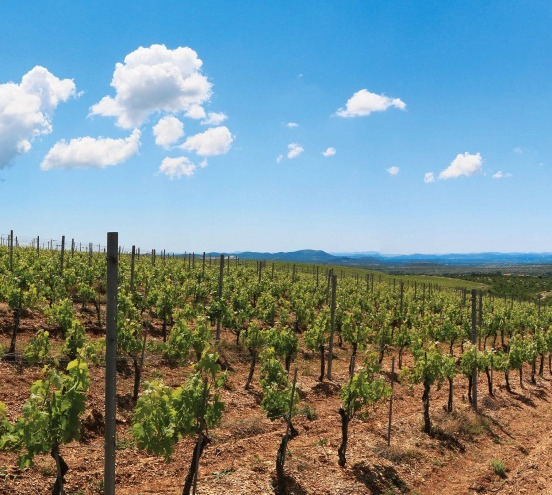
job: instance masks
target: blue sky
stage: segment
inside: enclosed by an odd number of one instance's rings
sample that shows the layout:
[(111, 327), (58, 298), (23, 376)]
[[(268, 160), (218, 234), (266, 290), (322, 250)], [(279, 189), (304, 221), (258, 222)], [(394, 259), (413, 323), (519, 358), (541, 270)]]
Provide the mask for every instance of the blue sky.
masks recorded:
[(0, 233), (13, 229), (22, 236), (74, 237), (82, 241), (104, 242), (106, 231), (118, 230), (122, 244), (178, 251), (290, 250), (312, 248), (334, 251), (380, 251), (386, 253), (502, 251), (552, 251), (551, 77), (552, 73), (552, 5), (548, 2), (336, 2), (316, 1), (246, 2), (7, 2), (3, 3), (0, 66)]

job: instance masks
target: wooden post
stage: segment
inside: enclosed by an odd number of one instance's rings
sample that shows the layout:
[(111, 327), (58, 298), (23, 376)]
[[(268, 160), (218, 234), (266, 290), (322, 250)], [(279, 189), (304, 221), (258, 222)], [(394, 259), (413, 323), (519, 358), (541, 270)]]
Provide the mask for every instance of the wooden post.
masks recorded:
[(394, 381), (395, 358), (393, 355), (392, 359), (391, 376), (391, 391), (389, 407), (388, 429), (387, 438), (387, 445), (390, 446), (391, 438), (392, 417), (393, 403)]
[(403, 313), (403, 308), (404, 290), (404, 285), (402, 280), (400, 280), (400, 316), (402, 319)]
[(118, 248), (118, 232), (108, 232), (107, 237), (107, 268), (106, 321), (106, 352), (105, 417), (105, 458), (104, 481), (104, 495), (115, 495), (115, 460), (116, 438), (116, 356), (117, 322), (118, 262), (117, 252)]
[(479, 336), (478, 343), (479, 341), (478, 347), (480, 351), (481, 349), (481, 345), (482, 341), (481, 337), (482, 327), (483, 304), (483, 297), (482, 290), (479, 290), (478, 297), (478, 320)]
[(10, 230), (10, 234), (9, 251), (9, 257), (10, 271), (13, 271), (13, 247), (14, 241), (13, 230)]
[(331, 286), (332, 284), (331, 309), (331, 323), (329, 344), (328, 353), (327, 376), (328, 380), (332, 380), (332, 370), (333, 350), (333, 346), (335, 327), (335, 319), (336, 301), (337, 275), (332, 275)]
[(61, 244), (60, 263), (60, 276), (63, 276), (64, 262), (65, 242), (65, 235), (62, 236)]
[(75, 247), (75, 242), (74, 238), (72, 238), (71, 247), (71, 257), (74, 257)]
[[(224, 258), (225, 258), (224, 254), (220, 254), (219, 274), (218, 297), (218, 303), (221, 304), (222, 300), (223, 283), (224, 271)], [(220, 339), (221, 319), (219, 314), (217, 317), (216, 338), (217, 342)]]
[(205, 276), (205, 258), (206, 254), (207, 253), (203, 252), (202, 259), (202, 280)]
[(132, 245), (131, 254), (131, 263), (130, 284), (130, 290), (132, 294), (134, 292), (135, 274), (135, 256), (136, 252), (135, 245)]
[[(477, 293), (476, 289), (472, 289), (471, 293), (471, 297), (472, 309), (471, 316), (472, 330), (471, 341), (473, 345), (477, 345)], [(476, 362), (474, 368), (472, 372), (472, 405), (475, 411), (478, 409), (477, 404), (477, 381), (478, 375), (477, 364)]]

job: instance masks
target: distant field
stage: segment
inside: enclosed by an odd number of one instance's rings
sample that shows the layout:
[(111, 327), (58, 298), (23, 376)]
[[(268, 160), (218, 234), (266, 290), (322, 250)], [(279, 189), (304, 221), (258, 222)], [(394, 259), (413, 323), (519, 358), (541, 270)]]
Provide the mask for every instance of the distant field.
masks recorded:
[[(387, 273), (382, 271), (357, 267), (352, 267), (337, 265), (317, 265), (313, 263), (302, 263), (280, 262), (265, 261), (265, 269), (270, 271), (273, 262), (276, 270), (292, 270), (294, 264), (298, 272), (303, 273), (310, 272), (315, 276), (316, 265), (319, 267), (319, 277), (323, 277), (327, 270), (333, 269), (335, 274), (344, 277), (356, 277), (358, 273), (359, 279), (365, 278), (367, 274), (374, 275), (374, 281), (388, 281), (391, 285), (394, 279), (398, 285), (400, 280), (411, 283), (424, 284), (434, 284), (448, 288), (487, 289), (488, 285), (486, 282), (455, 277), (426, 274), (409, 274), (403, 273), (399, 274)], [(247, 260), (244, 264), (253, 265), (259, 262), (252, 260)]]

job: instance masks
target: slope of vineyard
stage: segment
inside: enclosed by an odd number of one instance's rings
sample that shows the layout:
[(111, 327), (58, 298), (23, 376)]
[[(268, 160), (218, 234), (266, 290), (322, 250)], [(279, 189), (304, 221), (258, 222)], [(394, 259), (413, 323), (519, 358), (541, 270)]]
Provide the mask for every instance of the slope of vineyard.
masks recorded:
[[(136, 260), (132, 289), (130, 255), (120, 255), (117, 444), (117, 494), (181, 494), (195, 442), (194, 435), (178, 440), (170, 461), (139, 449), (132, 429), (136, 409), (133, 397), (136, 367), (146, 335), (140, 397), (145, 397), (145, 383), (162, 382), (172, 390), (183, 385), (197, 368), (198, 358), (216, 350), (228, 377), (220, 395), (225, 407), (221, 423), (209, 429), (210, 442), (200, 458), (197, 494), (274, 494), (276, 452), (287, 425), (282, 417), (268, 419), (266, 411), (266, 349), (274, 347), (279, 362), (298, 368), (297, 393), (300, 399), (292, 421), (299, 434), (288, 443), (285, 469), (289, 494), (369, 494), (550, 493), (552, 471), (545, 457), (550, 441), (546, 433), (552, 424), (549, 402), (550, 380), (549, 355), (552, 349), (552, 310), (530, 302), (481, 297), (477, 325), (478, 345), (470, 347), (472, 304), (466, 291), (449, 288), (434, 279), (395, 279), (368, 272), (336, 269), (335, 325), (331, 326), (331, 273), (313, 266), (274, 265), (226, 260), (221, 268), (217, 260), (144, 256)], [(6, 248), (0, 248), (0, 344), (5, 358), (0, 363), (0, 403), (6, 404), (4, 424), (0, 413), (0, 438), (24, 413), (32, 384), (42, 377), (44, 364), (63, 372), (73, 351), (89, 364), (90, 380), (82, 422), (82, 438), (58, 446), (68, 468), (65, 489), (68, 494), (98, 494), (102, 487), (105, 370), (102, 339), (105, 316), (105, 256), (98, 254), (66, 253), (62, 268), (59, 252), (16, 248), (11, 262)], [(386, 442), (389, 400), (379, 400), (365, 410), (367, 418), (354, 417), (350, 423), (346, 466), (339, 467), (337, 453), (341, 443), (340, 392), (349, 384), (352, 350), (359, 348), (352, 364), (356, 376), (367, 366), (366, 355), (382, 361), (376, 376), (390, 384), (392, 358), (396, 366), (391, 446)], [(0, 444), (0, 494), (51, 493), (57, 470), (49, 453), (35, 455), (33, 468), (18, 469), (18, 454)], [(335, 332), (332, 378), (320, 380), (321, 355), (315, 337), (327, 345), (332, 326)], [(470, 407), (467, 388), (472, 354), (478, 367), (479, 415)], [(434, 376), (430, 389), (431, 433), (423, 433), (422, 381)], [(491, 460), (502, 460), (507, 470), (504, 480), (492, 470)], [(249, 390), (245, 389), (252, 357), (258, 361)], [(453, 411), (446, 412), (450, 378), (453, 384)], [(285, 347), (280, 339), (297, 336), (297, 349)], [(494, 397), (488, 391), (486, 370), (493, 370)], [(444, 369), (451, 349), (453, 368)], [(504, 371), (509, 373), (510, 392), (506, 389)], [(217, 321), (221, 328), (221, 340), (216, 340)], [(15, 336), (15, 353), (8, 352)], [(328, 349), (322, 351), (327, 367)], [(438, 363), (429, 371), (427, 362)], [(518, 368), (524, 370), (520, 384)]]

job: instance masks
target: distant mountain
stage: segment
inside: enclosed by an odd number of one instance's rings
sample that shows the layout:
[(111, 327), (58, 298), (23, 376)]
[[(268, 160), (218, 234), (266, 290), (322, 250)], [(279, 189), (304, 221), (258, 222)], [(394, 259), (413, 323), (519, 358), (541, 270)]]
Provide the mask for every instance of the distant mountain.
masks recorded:
[(405, 266), (409, 265), (418, 267), (438, 265), (443, 266), (501, 266), (539, 264), (552, 264), (552, 253), (499, 253), (495, 252), (479, 253), (422, 254), (418, 253), (406, 255), (385, 255), (375, 252), (351, 253), (338, 253), (332, 254), (319, 250), (306, 249), (292, 252), (267, 253), (253, 252), (232, 253), (242, 259), (307, 263), (332, 264), (355, 266), (380, 267)]
[(337, 258), (330, 254), (320, 250), (313, 250), (307, 249), (291, 252), (266, 253), (252, 252), (245, 252), (235, 254), (241, 259), (266, 260), (274, 261), (295, 262), (318, 263), (324, 264), (329, 263), (335, 263)]

